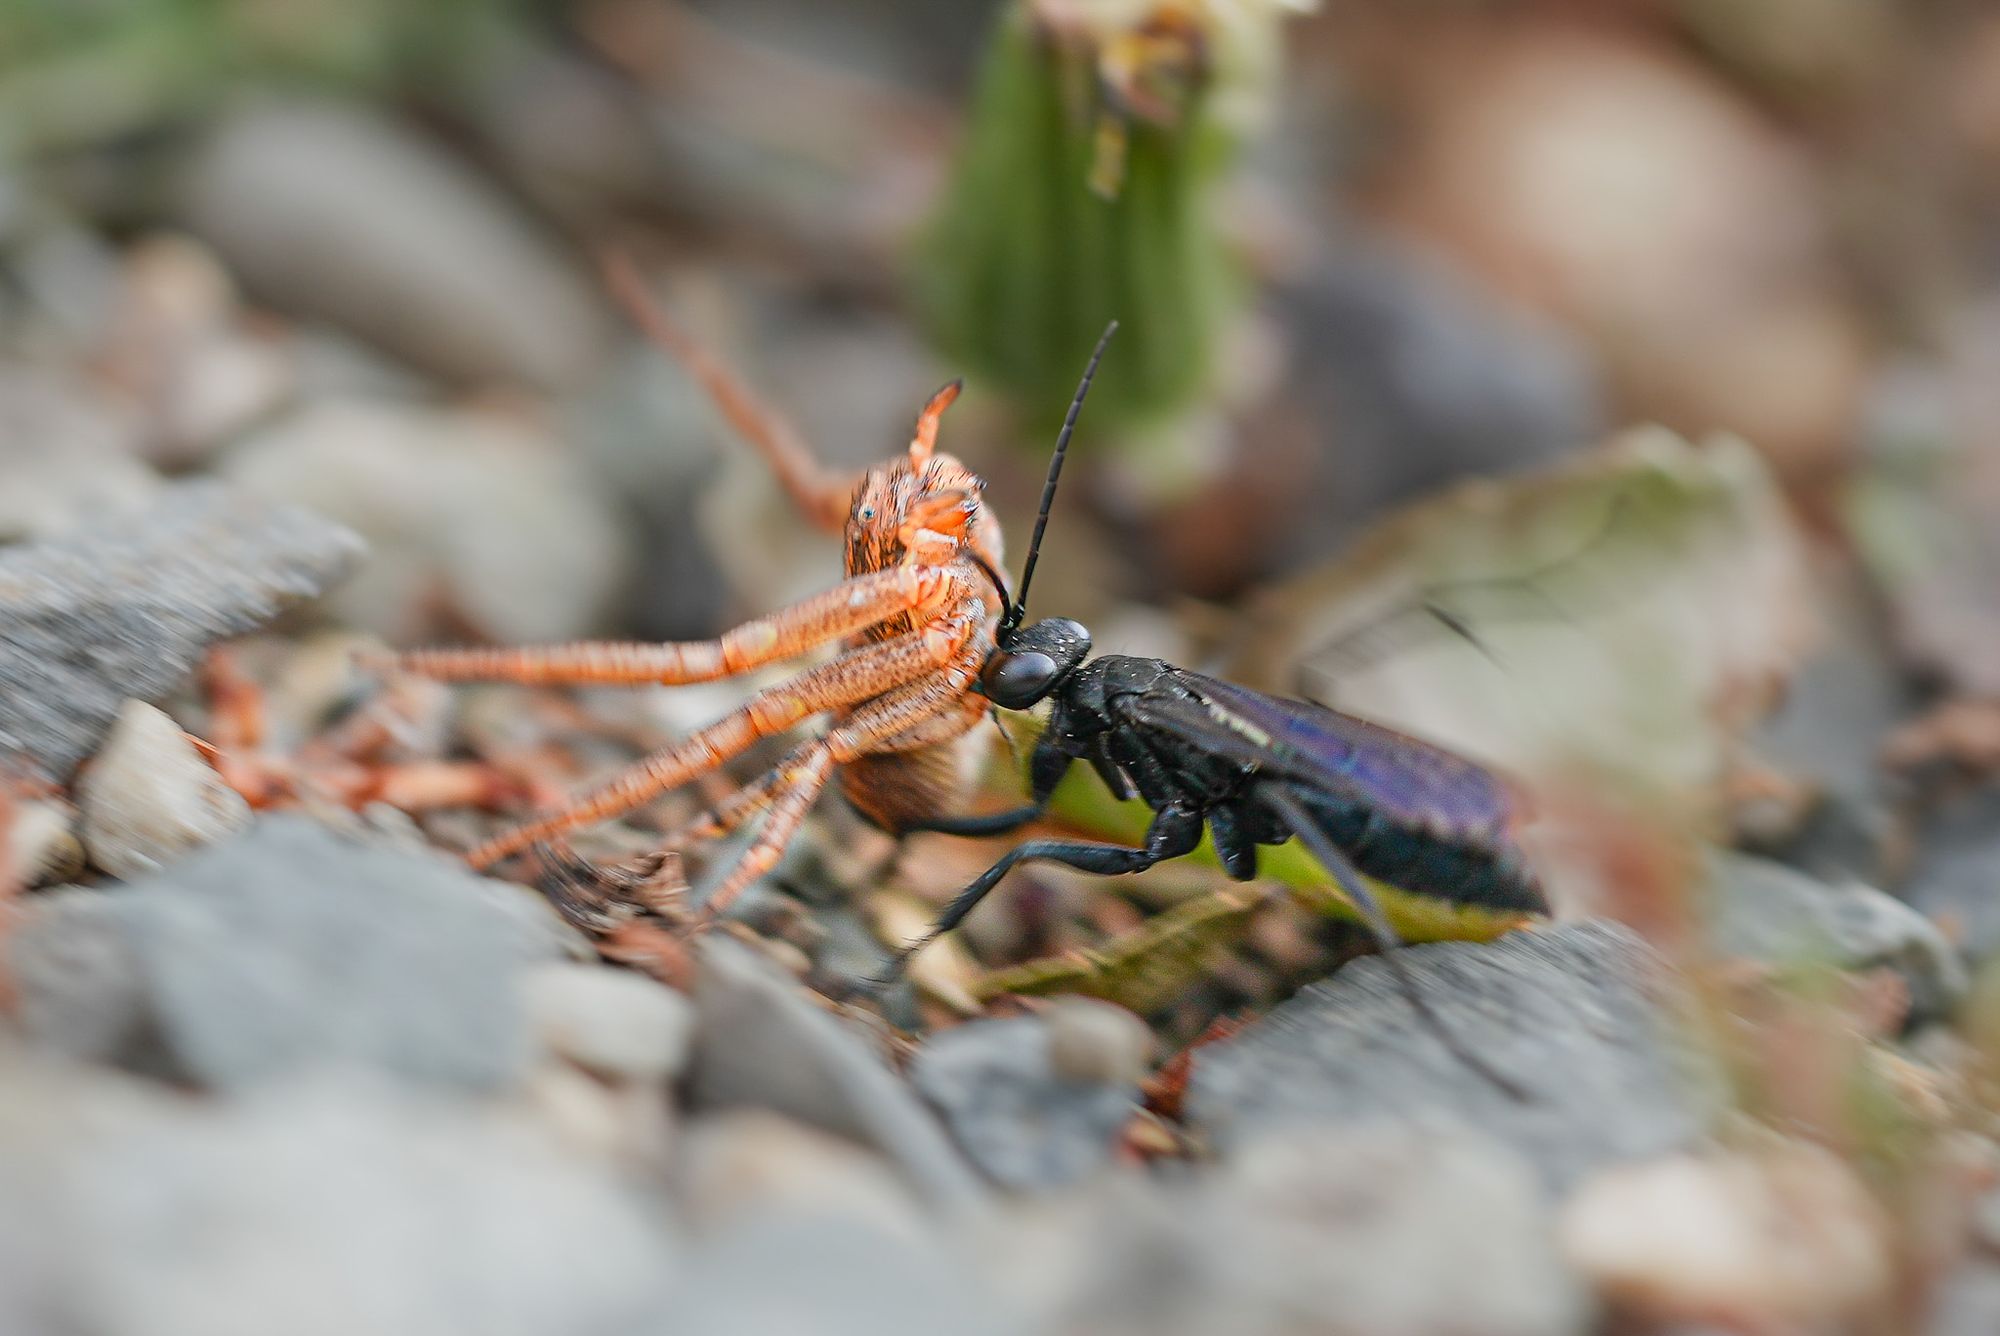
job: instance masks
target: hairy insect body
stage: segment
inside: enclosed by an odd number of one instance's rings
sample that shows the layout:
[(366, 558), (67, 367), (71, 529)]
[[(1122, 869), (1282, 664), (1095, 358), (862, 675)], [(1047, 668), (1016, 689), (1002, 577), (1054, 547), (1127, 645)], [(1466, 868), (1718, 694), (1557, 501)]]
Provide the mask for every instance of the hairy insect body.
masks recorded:
[[(987, 708), (983, 698), (971, 693), (978, 667), (992, 650), (999, 617), (1005, 610), (977, 562), (997, 571), (1004, 562), (1000, 526), (983, 505), (983, 480), (951, 455), (936, 452), (920, 467), (905, 459), (871, 469), (856, 488), (844, 534), (847, 575), (851, 578), (906, 564), (938, 571), (940, 591), (974, 590), (960, 599), (974, 620), (969, 635), (940, 664), (941, 681), (955, 684), (959, 700), (929, 726), (849, 759), (838, 774), (842, 795), (869, 821), (889, 833), (901, 833), (935, 818), (940, 811), (961, 811), (977, 783), (989, 741), (974, 730)], [(908, 613), (865, 628), (850, 643), (856, 645), (889, 640), (924, 626), (935, 628), (949, 605), (945, 597), (919, 604)], [(835, 714), (836, 729), (853, 710)]]

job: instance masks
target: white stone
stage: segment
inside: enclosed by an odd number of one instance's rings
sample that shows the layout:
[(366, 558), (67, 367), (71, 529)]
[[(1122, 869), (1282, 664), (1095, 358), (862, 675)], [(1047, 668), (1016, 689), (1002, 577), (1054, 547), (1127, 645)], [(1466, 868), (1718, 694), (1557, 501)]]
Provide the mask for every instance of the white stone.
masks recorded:
[(1883, 1215), (1851, 1171), (1829, 1152), (1807, 1145), (1784, 1142), (1760, 1153), (1684, 1156), (1604, 1170), (1586, 1183), (1568, 1203), (1558, 1223), (1559, 1243), (1567, 1259), (1590, 1279), (1605, 1300), (1621, 1310), (1663, 1321), (1700, 1321), (1777, 1330), (1831, 1330), (1886, 1295), (1891, 1276)]
[(691, 1006), (680, 994), (647, 977), (602, 966), (563, 962), (538, 965), (524, 977), (522, 987), (531, 1024), (548, 1049), (602, 1078), (623, 1081), (664, 1081), (678, 1074), (687, 1062), (693, 1021)]
[(124, 880), (154, 872), (184, 853), (216, 841), (249, 825), (250, 807), (200, 755), (169, 716), (142, 701), (127, 700), (106, 739), (78, 785), (79, 835), (92, 865)]

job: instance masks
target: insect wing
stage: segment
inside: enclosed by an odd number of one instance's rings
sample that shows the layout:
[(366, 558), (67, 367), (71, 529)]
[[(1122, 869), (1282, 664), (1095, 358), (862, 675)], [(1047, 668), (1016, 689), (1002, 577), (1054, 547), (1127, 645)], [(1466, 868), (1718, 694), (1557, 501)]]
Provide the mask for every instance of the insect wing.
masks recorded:
[(1478, 764), (1422, 740), (1310, 702), (1278, 698), (1201, 674), (1182, 672), (1181, 679), (1203, 702), (1216, 722), (1251, 746), (1234, 753), (1267, 769), (1283, 772), (1370, 805), (1400, 823), (1483, 843), (1503, 842), (1511, 810), (1508, 795), (1496, 777)]

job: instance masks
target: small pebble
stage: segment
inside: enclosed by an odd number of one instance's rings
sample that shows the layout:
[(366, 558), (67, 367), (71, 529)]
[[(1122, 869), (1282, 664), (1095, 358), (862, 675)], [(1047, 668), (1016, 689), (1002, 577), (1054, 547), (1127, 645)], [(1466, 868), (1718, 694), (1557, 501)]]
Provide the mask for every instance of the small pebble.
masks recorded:
[(547, 1060), (529, 1074), (522, 1091), (527, 1105), (564, 1144), (589, 1156), (651, 1170), (664, 1170), (671, 1146), (674, 1111), (664, 1088), (607, 1085), (571, 1064)]
[(527, 1010), (534, 1029), (550, 1050), (605, 1080), (640, 1082), (667, 1080), (684, 1070), (690, 1050), (693, 1017), (691, 1006), (682, 995), (643, 975), (597, 966), (557, 962), (535, 966), (522, 980)]
[[(1081, 1079), (1055, 1071), (1050, 1029), (1040, 1017), (974, 1021), (930, 1037), (911, 1062), (909, 1076), (916, 1089), (938, 1110), (963, 1150), (996, 1183), (1014, 1190), (1048, 1189), (1076, 1182), (1108, 1169), (1114, 1159), (1120, 1133), (1139, 1104), (1136, 1074), (1124, 1080)], [(1071, 1047), (1088, 1055), (1076, 1064), (1101, 1072), (1140, 1064), (1115, 1059), (1098, 1043), (1072, 1041)]]
[(3, 845), (5, 863), (0, 865), (0, 885), (15, 885), (30, 888), (72, 880), (84, 870), (84, 850), (74, 831), (75, 815), (66, 805), (48, 801), (29, 801), (18, 804)]
[(1149, 1073), (1154, 1047), (1154, 1035), (1138, 1017), (1120, 1006), (1083, 996), (1061, 999), (1043, 1015), (1047, 1029), (1049, 1062), (1054, 1075), (1064, 1080), (1111, 1085), (1135, 1085)]
[(847, 1140), (765, 1110), (740, 1110), (700, 1119), (687, 1129), (680, 1175), (682, 1202), (697, 1229), (716, 1231), (755, 1213), (861, 1220), (914, 1240), (925, 1232), (916, 1199), (886, 1161)]
[(78, 786), (81, 840), (93, 866), (124, 880), (153, 873), (188, 851), (213, 843), (249, 824), (251, 812), (243, 797), (228, 787), (188, 741), (175, 721), (154, 707), (133, 699), (122, 708), (106, 741)]
[(1701, 1158), (1682, 1156), (1604, 1170), (1581, 1187), (1559, 1218), (1559, 1242), (1568, 1260), (1591, 1280), (1603, 1298), (1622, 1311), (1660, 1322), (1755, 1320), (1778, 1330), (1830, 1330), (1863, 1315), (1886, 1295), (1891, 1277), (1885, 1220), (1859, 1180), (1830, 1152), (1792, 1142), (1760, 1154), (1738, 1153)]

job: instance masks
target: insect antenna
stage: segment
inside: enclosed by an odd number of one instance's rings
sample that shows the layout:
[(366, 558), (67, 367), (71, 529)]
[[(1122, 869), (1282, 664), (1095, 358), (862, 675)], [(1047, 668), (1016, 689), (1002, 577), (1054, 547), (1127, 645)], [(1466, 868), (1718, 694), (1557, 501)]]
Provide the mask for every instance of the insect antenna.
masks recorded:
[(1114, 318), (1109, 322), (1096, 344), (1060, 430), (1040, 500), (1039, 509), (1023, 569), (1022, 581), (1016, 601), (1010, 606), (999, 628), (1002, 635), (1018, 629), (1025, 615), (1026, 596), (1037, 562), (1040, 544), (1044, 535), (1065, 457), (1081, 408), (1106, 347), (1119, 325)]

